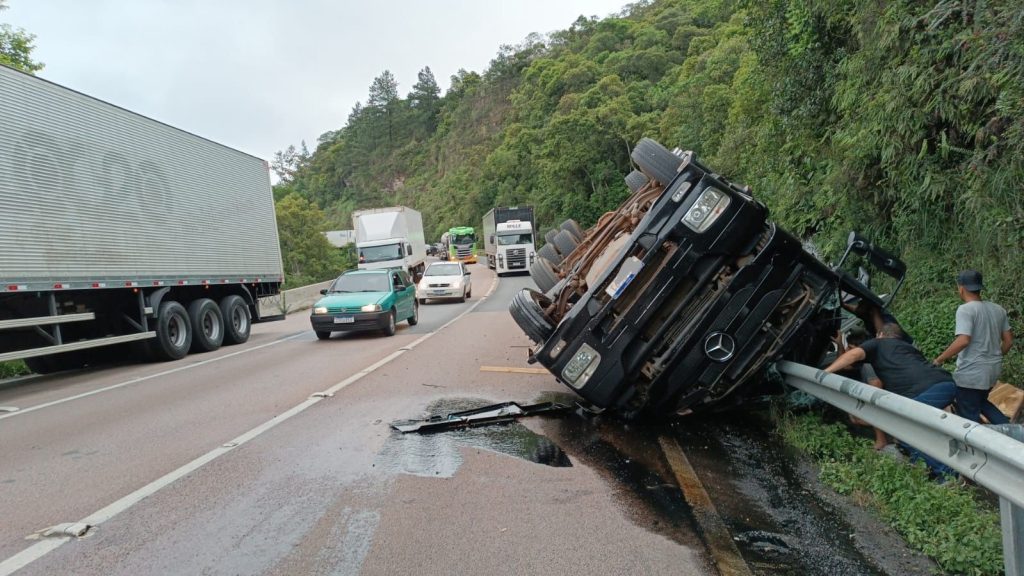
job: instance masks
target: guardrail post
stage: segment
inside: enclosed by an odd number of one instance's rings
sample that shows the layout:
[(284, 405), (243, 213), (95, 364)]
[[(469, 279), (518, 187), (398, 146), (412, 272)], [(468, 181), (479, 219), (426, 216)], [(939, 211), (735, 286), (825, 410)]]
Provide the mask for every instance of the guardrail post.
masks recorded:
[(1024, 576), (1024, 510), (1001, 496), (1000, 501), (1000, 511), (1002, 531), (1004, 566), (1006, 576)]

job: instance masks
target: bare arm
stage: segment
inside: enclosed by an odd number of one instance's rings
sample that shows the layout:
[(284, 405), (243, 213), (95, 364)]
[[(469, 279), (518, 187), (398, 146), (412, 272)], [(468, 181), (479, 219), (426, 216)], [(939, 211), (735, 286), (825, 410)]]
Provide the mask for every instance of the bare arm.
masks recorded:
[(1013, 338), (1012, 331), (1007, 330), (1002, 332), (1001, 345), (1001, 353), (1005, 356), (1009, 351), (1012, 347), (1013, 343)]
[(863, 349), (859, 347), (854, 347), (849, 350), (836, 359), (832, 364), (825, 369), (826, 372), (833, 373), (843, 370), (865, 359), (866, 355)]
[(933, 364), (940, 366), (966, 348), (971, 343), (971, 337), (966, 334), (957, 335), (957, 336), (947, 349), (934, 359)]

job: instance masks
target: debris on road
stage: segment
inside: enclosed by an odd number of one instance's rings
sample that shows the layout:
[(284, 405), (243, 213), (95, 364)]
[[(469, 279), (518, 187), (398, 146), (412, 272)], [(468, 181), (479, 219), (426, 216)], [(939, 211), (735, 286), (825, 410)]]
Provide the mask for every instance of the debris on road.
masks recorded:
[(553, 402), (545, 402), (522, 406), (515, 402), (505, 402), (475, 409), (434, 416), (427, 419), (399, 424), (392, 424), (392, 428), (404, 434), (412, 432), (426, 433), (510, 422), (523, 417), (569, 411), (569, 406)]

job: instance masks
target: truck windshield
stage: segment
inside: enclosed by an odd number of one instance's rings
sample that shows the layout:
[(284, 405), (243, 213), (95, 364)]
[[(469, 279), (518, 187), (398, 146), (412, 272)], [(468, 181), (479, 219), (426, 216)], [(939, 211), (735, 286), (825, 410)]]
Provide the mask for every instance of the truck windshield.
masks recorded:
[(456, 235), (452, 241), (453, 244), (461, 245), (475, 243), (475, 235)]
[(451, 264), (434, 264), (428, 267), (424, 273), (424, 276), (457, 276), (461, 274), (460, 267), (456, 262)]
[(389, 290), (388, 281), (388, 275), (383, 273), (363, 273), (359, 274), (349, 274), (340, 276), (331, 287), (330, 292), (385, 292)]
[(515, 234), (502, 234), (497, 236), (498, 244), (502, 246), (524, 244), (532, 244), (532, 234), (528, 233), (517, 233)]
[(359, 248), (360, 263), (369, 263), (394, 260), (403, 258), (402, 248), (400, 244), (390, 244), (386, 245)]

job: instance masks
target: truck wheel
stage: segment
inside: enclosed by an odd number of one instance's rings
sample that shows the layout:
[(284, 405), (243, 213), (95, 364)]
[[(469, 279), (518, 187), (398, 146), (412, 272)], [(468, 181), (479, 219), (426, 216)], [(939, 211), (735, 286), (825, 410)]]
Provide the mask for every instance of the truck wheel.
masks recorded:
[(415, 326), (420, 322), (418, 317), (419, 313), (419, 303), (414, 300), (413, 310), (413, 314), (408, 320), (408, 324), (411, 326)]
[(396, 313), (393, 307), (388, 315), (388, 324), (383, 330), (383, 334), (390, 337), (394, 335), (396, 331)]
[(530, 273), (531, 277), (540, 290), (545, 293), (557, 284), (558, 280), (557, 273), (551, 263), (546, 258), (538, 257), (530, 268)]
[(315, 331), (316, 337), (320, 340), (328, 340), (330, 337), (332, 333), (329, 331)]
[(223, 317), (219, 306), (207, 297), (193, 301), (189, 304), (188, 313), (192, 328), (192, 339), (191, 352), (207, 352), (216, 350), (221, 347), (225, 334)]
[(544, 239), (545, 237), (545, 242), (549, 244), (552, 243), (559, 230), (557, 229), (552, 229), (545, 233)]
[(635, 192), (648, 183), (649, 179), (647, 176), (638, 170), (634, 170), (625, 177), (625, 183), (631, 192)]
[(577, 244), (583, 240), (584, 232), (577, 222), (572, 219), (567, 219), (561, 224), (560, 228), (571, 233), (575, 237)]
[(649, 138), (642, 138), (631, 153), (631, 157), (644, 174), (666, 187), (674, 179), (683, 160), (654, 140)]
[(229, 345), (245, 343), (249, 338), (251, 330), (251, 319), (249, 307), (239, 295), (229, 295), (220, 300), (219, 306), (223, 320), (224, 327), (223, 344)]
[(561, 230), (555, 238), (554, 243), (555, 248), (562, 254), (563, 258), (568, 257), (575, 249), (578, 244), (578, 242), (571, 232), (567, 230)]
[(544, 342), (553, 333), (554, 329), (544, 312), (543, 308), (551, 303), (542, 293), (526, 288), (516, 294), (509, 306), (509, 311), (513, 318), (526, 335), (534, 342), (539, 344)]
[(160, 360), (177, 360), (187, 355), (192, 342), (192, 332), (188, 314), (185, 308), (178, 302), (171, 300), (161, 302), (158, 312), (156, 331), (156, 337), (153, 339), (151, 349), (154, 357)]
[(554, 265), (560, 264), (563, 258), (562, 257), (555, 248), (553, 244), (549, 243), (543, 246), (536, 252), (539, 257), (545, 258)]

